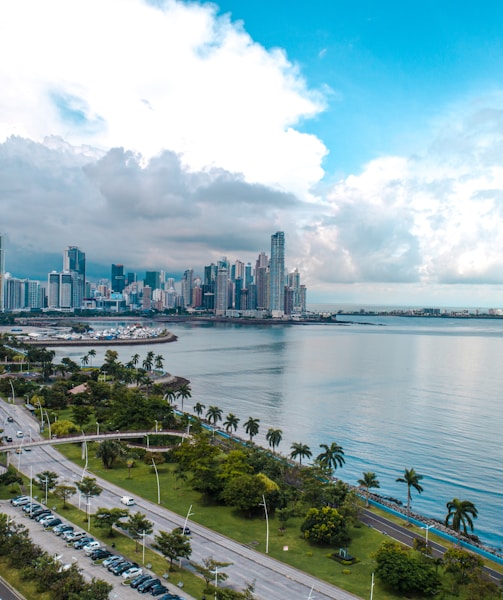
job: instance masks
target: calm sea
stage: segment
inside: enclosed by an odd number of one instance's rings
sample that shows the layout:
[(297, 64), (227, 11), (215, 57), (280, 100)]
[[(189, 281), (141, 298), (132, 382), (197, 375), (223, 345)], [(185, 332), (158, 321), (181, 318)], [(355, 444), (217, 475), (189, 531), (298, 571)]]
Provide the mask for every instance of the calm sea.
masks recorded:
[[(446, 502), (455, 497), (474, 502), (479, 511), (475, 532), (486, 545), (501, 549), (503, 545), (503, 452), (502, 448), (503, 414), (502, 386), (503, 324), (500, 320), (358, 316), (339, 318), (359, 322), (345, 325), (271, 325), (203, 324), (187, 323), (168, 326), (178, 337), (178, 342), (155, 345), (115, 347), (122, 362), (126, 362), (137, 352), (142, 360), (150, 349), (163, 356), (166, 371), (190, 379), (193, 399), (186, 401), (184, 408), (191, 408), (195, 402), (221, 407), (225, 416), (231, 411), (244, 422), (249, 416), (259, 418), (261, 430), (256, 440), (266, 446), (265, 435), (270, 427), (282, 430), (284, 436), (278, 450), (288, 455), (293, 441), (310, 445), (314, 457), (320, 452), (319, 444), (336, 442), (344, 448), (346, 462), (336, 475), (354, 485), (365, 471), (375, 471), (381, 485), (379, 493), (406, 501), (407, 486), (396, 482), (406, 468), (413, 468), (424, 477), (422, 494), (413, 493), (412, 507), (415, 512), (443, 520), (446, 514)], [(58, 348), (56, 361), (68, 355), (77, 362), (90, 348)], [(101, 364), (104, 351), (97, 347), (94, 364)]]

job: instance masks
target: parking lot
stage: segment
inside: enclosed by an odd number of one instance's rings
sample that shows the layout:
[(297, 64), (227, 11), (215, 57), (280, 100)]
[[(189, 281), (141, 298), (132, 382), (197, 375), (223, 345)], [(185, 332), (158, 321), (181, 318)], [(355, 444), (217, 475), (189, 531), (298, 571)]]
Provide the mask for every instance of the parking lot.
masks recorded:
[[(94, 577), (101, 579), (113, 585), (113, 589), (109, 596), (110, 600), (129, 600), (143, 598), (152, 598), (151, 594), (140, 595), (137, 591), (122, 583), (122, 577), (114, 575), (100, 565), (95, 565), (82, 551), (67, 546), (65, 540), (53, 533), (51, 529), (46, 529), (22, 511), (22, 507), (15, 507), (7, 500), (2, 500), (0, 504), (0, 511), (6, 514), (18, 523), (22, 524), (28, 528), (33, 541), (51, 555), (58, 556), (62, 565), (76, 563), (84, 576), (90, 579)], [(195, 600), (172, 584), (162, 581), (172, 594), (178, 594), (186, 600)]]

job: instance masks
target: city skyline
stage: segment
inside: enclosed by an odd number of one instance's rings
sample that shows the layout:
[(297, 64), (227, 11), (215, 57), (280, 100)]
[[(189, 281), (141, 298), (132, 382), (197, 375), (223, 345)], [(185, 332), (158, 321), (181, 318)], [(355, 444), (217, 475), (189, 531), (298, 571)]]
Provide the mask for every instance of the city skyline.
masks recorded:
[(9, 247), (9, 272), (18, 277), (29, 271), (39, 275), (70, 244), (89, 249), (88, 272), (94, 277), (108, 275), (109, 265), (122, 262), (138, 272), (163, 268), (178, 274), (226, 256), (237, 256), (246, 263), (255, 261), (254, 251), (271, 231), (285, 231), (291, 248), (290, 263), (305, 275), (312, 302), (373, 304), (495, 307), (503, 305), (503, 172), (500, 149), (503, 142), (503, 4), (490, 0), (481, 11), (468, 4), (427, 0), (419, 7), (392, 0), (378, 4), (367, 0), (354, 4), (319, 0), (297, 6), (285, 1), (244, 3), (222, 0), (216, 3), (175, 0), (46, 0), (1, 3), (0, 20), (7, 24), (0, 39), (4, 60), (0, 66), (0, 86), (9, 92), (0, 97), (0, 228)]

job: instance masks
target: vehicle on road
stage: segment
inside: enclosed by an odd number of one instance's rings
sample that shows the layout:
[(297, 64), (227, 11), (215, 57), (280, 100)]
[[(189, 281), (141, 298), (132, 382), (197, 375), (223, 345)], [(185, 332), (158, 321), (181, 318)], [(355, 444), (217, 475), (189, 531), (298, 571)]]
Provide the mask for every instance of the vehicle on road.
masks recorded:
[(11, 499), (10, 501), (12, 505), (16, 507), (23, 506), (30, 503), (30, 499), (28, 496), (22, 495)]
[(187, 536), (189, 536), (191, 535), (191, 531), (189, 527), (185, 526), (184, 528), (180, 527), (176, 527), (173, 531), (175, 533), (182, 533)]
[(16, 437), (19, 438), (23, 438), (24, 436), (24, 432), (20, 430), (16, 431)]
[(135, 502), (134, 498), (127, 496), (122, 496), (120, 502), (123, 504), (127, 506), (131, 506), (135, 504)]
[(6, 442), (12, 442), (13, 440), (14, 439), (10, 436), (6, 436), (5, 438)]
[(7, 418), (7, 422), (12, 423), (14, 420), (15, 419), (11, 416), (8, 416)]

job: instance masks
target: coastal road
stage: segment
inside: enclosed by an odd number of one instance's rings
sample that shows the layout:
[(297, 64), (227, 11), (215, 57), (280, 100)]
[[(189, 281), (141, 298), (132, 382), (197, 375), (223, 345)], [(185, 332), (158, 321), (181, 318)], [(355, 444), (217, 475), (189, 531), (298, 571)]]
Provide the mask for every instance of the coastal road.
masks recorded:
[[(191, 559), (196, 562), (201, 562), (203, 558), (212, 557), (219, 561), (233, 563), (224, 570), (230, 576), (225, 585), (242, 590), (248, 582), (255, 582), (255, 594), (258, 599), (285, 598), (292, 600), (306, 600), (310, 595), (318, 600), (356, 600), (356, 596), (256, 551), (252, 547), (241, 544), (190, 520), (192, 554)], [(61, 455), (56, 449), (50, 446), (40, 446), (16, 456), (14, 464), (28, 477), (44, 470), (57, 471), (61, 482), (66, 482), (70, 484), (81, 479), (83, 474), (81, 469)], [(143, 514), (154, 523), (154, 533), (145, 539), (148, 546), (153, 540), (153, 536), (160, 531), (170, 531), (174, 528), (183, 524), (184, 518), (153, 502), (138, 498), (134, 508)], [(4, 422), (8, 413), (14, 417), (14, 423), (6, 423), (13, 431), (20, 429), (31, 434), (32, 439), (37, 439), (38, 434), (35, 430), (38, 426), (34, 418), (21, 406), (14, 406), (0, 403), (0, 422)], [(120, 507), (120, 496), (128, 493), (119, 487), (97, 477), (97, 481), (104, 490), (97, 499), (92, 499), (90, 509), (93, 513), (98, 507)]]

